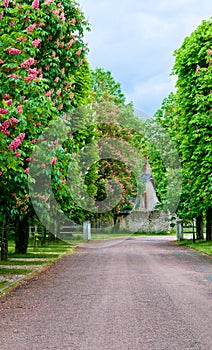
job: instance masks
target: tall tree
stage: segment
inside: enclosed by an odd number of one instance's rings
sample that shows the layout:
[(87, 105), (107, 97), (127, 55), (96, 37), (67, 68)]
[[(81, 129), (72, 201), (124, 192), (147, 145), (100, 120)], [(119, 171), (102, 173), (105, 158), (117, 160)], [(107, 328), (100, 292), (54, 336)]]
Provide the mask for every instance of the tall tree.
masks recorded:
[[(4, 213), (7, 209), (10, 214), (10, 219), (25, 220), (30, 206), (27, 185), (30, 157), (34, 144), (39, 136), (50, 121), (56, 118), (62, 118), (67, 111), (74, 108), (74, 89), (73, 85), (76, 81), (75, 74), (85, 63), (87, 48), (83, 41), (84, 30), (88, 29), (88, 25), (78, 5), (75, 1), (68, 2), (64, 1), (28, 1), (10, 2), (5, 0), (1, 5), (0, 43), (1, 47), (0, 74), (1, 83), (0, 94), (1, 164), (0, 174), (1, 178), (1, 209)], [(16, 236), (22, 235), (16, 241), (20, 243), (16, 247), (17, 252), (22, 252), (26, 250), (27, 242), (23, 244), (22, 237), (24, 236), (19, 229)]]
[(201, 25), (188, 37), (184, 40), (182, 46), (174, 52), (175, 60), (175, 64), (173, 68), (173, 74), (177, 76), (176, 89), (176, 94), (172, 94), (166, 99), (164, 99), (161, 109), (156, 114), (156, 118), (165, 126), (176, 145), (180, 155), (183, 172), (183, 188), (180, 206), (178, 211), (181, 217), (188, 218), (200, 218), (205, 211), (207, 219), (207, 240), (211, 240), (211, 223), (212, 184), (211, 169), (212, 145), (211, 133), (212, 113), (211, 109), (212, 99), (211, 91), (212, 87), (212, 17), (207, 21), (203, 21)]

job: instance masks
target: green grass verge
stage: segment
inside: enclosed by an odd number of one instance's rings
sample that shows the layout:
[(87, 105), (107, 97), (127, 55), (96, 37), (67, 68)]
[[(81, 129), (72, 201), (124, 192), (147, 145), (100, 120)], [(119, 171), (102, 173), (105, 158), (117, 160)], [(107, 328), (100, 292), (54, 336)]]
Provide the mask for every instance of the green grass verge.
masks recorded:
[(0, 288), (2, 288), (9, 282), (5, 280), (6, 281), (0, 281)]
[[(73, 245), (66, 242), (60, 242), (46, 243), (45, 246), (34, 248), (32, 242), (29, 242), (28, 251), (26, 254), (14, 254), (15, 246), (13, 241), (9, 241), (8, 261), (0, 261), (0, 276), (13, 275), (23, 275), (27, 278), (34, 275), (34, 273), (38, 273), (44, 269), (49, 265), (51, 265), (54, 261), (62, 256), (67, 253), (69, 254), (74, 253), (74, 246), (80, 245), (77, 243)], [(19, 283), (21, 283), (20, 280), (15, 277), (14, 282), (4, 280), (0, 282), (0, 295), (4, 295)], [(34, 265), (38, 265), (36, 269)], [(32, 265), (32, 270), (31, 268), (29, 265)], [(19, 267), (17, 266), (22, 265)]]
[(22, 275), (22, 274), (24, 275), (29, 273), (33, 271), (30, 269), (24, 269), (8, 268), (0, 268), (0, 275), (8, 275), (15, 274), (20, 275), (18, 274)]
[(10, 258), (54, 258), (52, 259), (57, 258), (61, 255), (60, 254), (48, 253), (46, 254), (41, 252), (40, 254), (38, 250), (35, 252), (34, 252), (23, 254), (16, 254), (12, 253), (12, 255), (10, 252), (9, 257)]
[(192, 239), (188, 239), (186, 240), (182, 240), (178, 241), (178, 244), (181, 246), (187, 246), (200, 252), (205, 253), (209, 255), (212, 255), (212, 242), (207, 242), (204, 240), (199, 240), (195, 242), (194, 244)]
[(51, 262), (52, 260), (48, 261), (50, 260), (35, 260), (37, 261), (31, 260), (29, 259), (28, 261), (24, 260), (14, 260), (14, 261), (10, 259), (6, 260), (8, 261), (0, 261), (0, 266), (8, 265), (12, 266), (21, 265), (40, 265), (48, 263), (46, 262)]

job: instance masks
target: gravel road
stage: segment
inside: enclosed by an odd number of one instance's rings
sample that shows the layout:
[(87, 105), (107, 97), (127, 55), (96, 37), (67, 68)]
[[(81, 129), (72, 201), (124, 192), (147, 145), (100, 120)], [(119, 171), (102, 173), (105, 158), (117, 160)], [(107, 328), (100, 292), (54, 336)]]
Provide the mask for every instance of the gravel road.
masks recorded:
[(122, 241), (118, 241), (112, 245), (97, 243), (87, 244), (77, 250), (76, 254), (67, 256), (58, 261), (44, 272), (32, 280), (27, 282), (5, 297), (1, 298), (1, 307), (0, 311), (1, 319), (0, 344), (1, 350), (46, 350), (50, 349), (73, 350), (180, 350), (208, 350), (212, 349), (212, 259), (185, 248), (178, 246), (164, 238), (158, 239), (141, 237), (131, 238)]

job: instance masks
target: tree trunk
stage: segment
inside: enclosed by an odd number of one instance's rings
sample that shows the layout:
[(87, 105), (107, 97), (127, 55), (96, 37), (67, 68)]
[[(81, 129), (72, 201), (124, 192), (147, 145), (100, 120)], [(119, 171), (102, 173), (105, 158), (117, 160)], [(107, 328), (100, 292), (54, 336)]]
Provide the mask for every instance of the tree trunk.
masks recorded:
[(8, 259), (8, 244), (9, 226), (9, 215), (7, 211), (4, 216), (4, 220), (2, 232), (1, 250), (1, 260), (3, 261), (7, 261)]
[(209, 208), (206, 212), (206, 241), (212, 241), (212, 208)]
[(204, 239), (203, 228), (203, 216), (201, 213), (196, 219), (196, 237), (199, 241), (199, 239)]
[(29, 231), (28, 216), (25, 216), (24, 218), (16, 223), (16, 227), (15, 232), (16, 233), (15, 238), (15, 253), (18, 254), (26, 254), (27, 252), (29, 236)]

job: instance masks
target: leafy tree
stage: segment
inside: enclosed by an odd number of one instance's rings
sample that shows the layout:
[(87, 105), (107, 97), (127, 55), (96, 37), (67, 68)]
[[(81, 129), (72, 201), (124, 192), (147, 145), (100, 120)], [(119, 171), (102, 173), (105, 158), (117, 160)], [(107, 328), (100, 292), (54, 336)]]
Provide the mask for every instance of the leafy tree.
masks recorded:
[(110, 71), (106, 71), (102, 68), (95, 68), (97, 69), (91, 71), (92, 87), (92, 97), (96, 102), (101, 103), (105, 102), (106, 101), (110, 101), (117, 105), (117, 104), (121, 104), (121, 105), (125, 104), (125, 97), (122, 91), (120, 83), (115, 81)]
[(211, 133), (210, 129), (212, 120), (211, 107), (212, 97), (211, 93), (212, 83), (212, 59), (211, 55), (212, 39), (212, 18), (207, 21), (203, 21), (201, 25), (188, 37), (184, 41), (181, 47), (175, 51), (175, 64), (173, 70), (173, 74), (177, 75), (176, 94), (172, 94), (166, 99), (164, 99), (161, 109), (156, 114), (156, 119), (160, 121), (167, 129), (175, 144), (179, 152), (180, 157), (183, 170), (183, 188), (180, 206), (178, 212), (182, 218), (200, 218), (204, 212), (206, 213), (207, 225), (207, 240), (212, 240), (211, 226), (212, 210), (211, 206), (212, 198), (211, 155), (212, 151), (211, 140)]
[(64, 113), (70, 110), (74, 96), (73, 85), (77, 79), (74, 75), (85, 63), (87, 48), (83, 41), (83, 31), (89, 28), (83, 14), (75, 1), (68, 2), (64, 1), (20, 1), (14, 4), (6, 0), (1, 5), (0, 46), (1, 44), (0, 77), (1, 81), (0, 96), (1, 137), (0, 141), (1, 151), (1, 168), (0, 172), (1, 180), (1, 209), (4, 214), (7, 210), (11, 220), (22, 220), (22, 225), (16, 225), (22, 229), (17, 231), (17, 243), (16, 248), (17, 252), (26, 251), (28, 239), (28, 231), (24, 240), (23, 227), (29, 213), (30, 207), (27, 185), (28, 173), (30, 169), (30, 156), (35, 142), (51, 119), (63, 117)]

